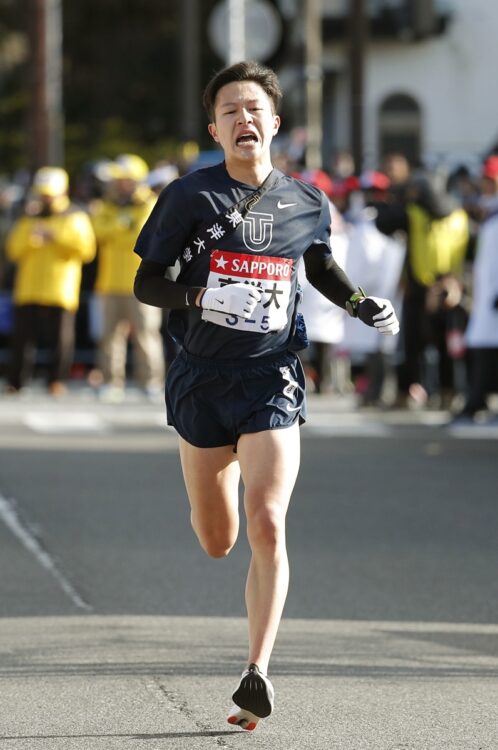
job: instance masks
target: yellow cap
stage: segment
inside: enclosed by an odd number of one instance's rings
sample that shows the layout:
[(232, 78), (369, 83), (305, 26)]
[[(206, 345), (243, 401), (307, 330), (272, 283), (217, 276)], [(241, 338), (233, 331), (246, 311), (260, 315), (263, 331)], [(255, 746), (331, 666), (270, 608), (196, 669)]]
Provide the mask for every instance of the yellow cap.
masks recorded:
[(147, 164), (140, 156), (133, 154), (120, 154), (115, 160), (111, 168), (111, 179), (127, 179), (134, 180), (138, 182), (144, 181), (150, 171)]
[(42, 167), (35, 173), (32, 186), (33, 192), (39, 195), (54, 197), (66, 194), (68, 190), (69, 182), (69, 178), (67, 173), (64, 169), (56, 167)]

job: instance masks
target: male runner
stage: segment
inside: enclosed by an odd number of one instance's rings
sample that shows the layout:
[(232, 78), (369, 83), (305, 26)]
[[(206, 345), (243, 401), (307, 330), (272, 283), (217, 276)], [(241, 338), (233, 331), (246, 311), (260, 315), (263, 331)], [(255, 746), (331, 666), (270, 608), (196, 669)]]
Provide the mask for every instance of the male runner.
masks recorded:
[[(280, 84), (273, 71), (255, 62), (240, 62), (215, 74), (203, 94), (212, 138), (223, 147), (225, 162), (184, 176), (164, 189), (134, 248), (142, 258), (135, 284), (136, 297), (149, 304), (170, 309), (170, 330), (183, 348), (168, 371), (166, 389), (168, 423), (178, 431), (182, 467), (191, 509), (191, 523), (203, 549), (214, 558), (227, 555), (235, 543), (239, 529), (238, 486), (242, 478), (248, 538), (252, 554), (246, 586), (249, 639), (248, 665), (234, 694), (228, 721), (250, 731), (273, 710), (274, 692), (266, 673), (286, 598), (289, 572), (285, 541), (285, 517), (298, 470), (300, 450), (299, 425), (305, 418), (304, 375), (295, 351), (305, 345), (296, 342), (297, 264), (303, 257), (308, 280), (329, 299), (387, 335), (397, 333), (399, 326), (390, 301), (367, 297), (355, 288), (334, 261), (329, 243), (330, 217), (327, 198), (321, 191), (271, 168), (270, 144), (279, 127)], [(268, 177), (267, 192), (243, 214), (233, 206), (254, 193)], [(182, 267), (175, 283), (165, 277), (166, 269), (179, 260)]]

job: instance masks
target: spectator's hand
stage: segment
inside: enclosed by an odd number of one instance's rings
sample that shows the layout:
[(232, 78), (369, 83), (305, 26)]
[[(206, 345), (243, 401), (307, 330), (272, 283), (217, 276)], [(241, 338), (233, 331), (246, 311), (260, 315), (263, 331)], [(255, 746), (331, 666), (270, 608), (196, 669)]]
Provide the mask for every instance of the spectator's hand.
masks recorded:
[(374, 327), (381, 333), (387, 335), (396, 335), (399, 331), (400, 326), (393, 307), (389, 300), (375, 297), (367, 297), (359, 303), (358, 310), (358, 318), (364, 323), (369, 326)]
[(241, 282), (230, 284), (217, 288), (207, 288), (203, 293), (200, 300), (200, 307), (209, 310), (229, 314), (248, 319), (261, 299), (261, 291), (255, 287), (246, 283)]
[(54, 237), (53, 232), (42, 225), (38, 224), (33, 228), (32, 233), (33, 238), (37, 243), (41, 244), (53, 241)]

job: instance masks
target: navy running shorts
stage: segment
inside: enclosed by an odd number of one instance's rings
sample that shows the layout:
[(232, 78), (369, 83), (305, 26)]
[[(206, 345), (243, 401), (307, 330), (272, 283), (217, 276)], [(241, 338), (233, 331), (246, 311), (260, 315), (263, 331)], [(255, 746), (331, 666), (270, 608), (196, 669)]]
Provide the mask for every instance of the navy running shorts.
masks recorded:
[(206, 359), (192, 355), (182, 350), (168, 369), (166, 387), (167, 420), (188, 443), (203, 448), (233, 445), (235, 451), (239, 435), (289, 427), (297, 421), (304, 423), (306, 415), (305, 378), (301, 363), (294, 353), (286, 352), (268, 356), (234, 361)]

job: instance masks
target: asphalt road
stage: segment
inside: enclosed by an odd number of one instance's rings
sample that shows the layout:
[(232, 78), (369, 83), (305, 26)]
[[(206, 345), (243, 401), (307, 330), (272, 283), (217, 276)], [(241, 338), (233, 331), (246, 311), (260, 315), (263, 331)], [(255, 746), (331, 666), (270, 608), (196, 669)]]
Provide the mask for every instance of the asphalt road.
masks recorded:
[(253, 736), (224, 724), (230, 692), (245, 660), (244, 583), (249, 554), (243, 528), (236, 548), (226, 560), (208, 560), (198, 548), (191, 530), (174, 434), (164, 427), (163, 408), (134, 398), (121, 405), (101, 405), (83, 391), (53, 404), (42, 397), (0, 400), (0, 748), (237, 748), (248, 740), (259, 747), (413, 750), (495, 750), (498, 746), (498, 505), (497, 482), (498, 429), (452, 432), (442, 427), (446, 415), (359, 413), (345, 404), (319, 398), (312, 401), (309, 423), (303, 430), (302, 468), (287, 520), (292, 585), (271, 669), (277, 691), (277, 711)]

